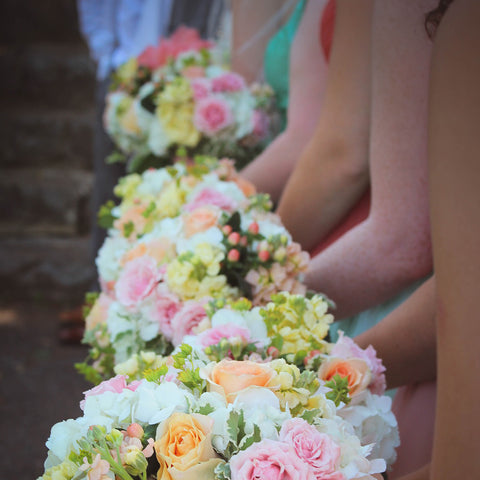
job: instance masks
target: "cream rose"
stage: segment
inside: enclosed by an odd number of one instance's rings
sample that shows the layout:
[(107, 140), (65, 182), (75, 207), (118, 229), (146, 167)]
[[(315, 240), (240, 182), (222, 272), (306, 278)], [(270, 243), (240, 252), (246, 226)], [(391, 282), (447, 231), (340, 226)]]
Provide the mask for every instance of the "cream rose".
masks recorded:
[(160, 467), (156, 480), (211, 480), (214, 476), (213, 472), (216, 466), (223, 462), (214, 451), (211, 442), (211, 434), (213, 426), (213, 419), (204, 415), (196, 414), (174, 413), (158, 426), (154, 447)]

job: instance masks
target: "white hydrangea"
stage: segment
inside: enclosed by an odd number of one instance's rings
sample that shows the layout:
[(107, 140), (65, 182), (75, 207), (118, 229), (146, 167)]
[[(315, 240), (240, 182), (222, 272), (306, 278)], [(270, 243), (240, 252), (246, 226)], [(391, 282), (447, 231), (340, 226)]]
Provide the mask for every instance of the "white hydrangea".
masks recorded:
[(147, 143), (149, 148), (154, 154), (158, 156), (162, 156), (166, 154), (167, 150), (171, 143), (166, 132), (161, 123), (160, 119), (155, 115), (150, 124)]
[(363, 444), (374, 444), (371, 454), (371, 458), (382, 458), (386, 460), (387, 465), (392, 465), (396, 459), (396, 453), (395, 448), (399, 446), (400, 442), (397, 421), (391, 410), (391, 399), (387, 396), (374, 395), (367, 390), (354, 396), (350, 404), (338, 410), (338, 415), (350, 423)]
[(98, 269), (99, 275), (100, 278), (107, 282), (114, 281), (118, 278), (121, 269), (120, 260), (130, 247), (128, 240), (120, 236), (110, 236), (112, 237), (107, 237), (101, 248), (100, 248), (95, 262)]

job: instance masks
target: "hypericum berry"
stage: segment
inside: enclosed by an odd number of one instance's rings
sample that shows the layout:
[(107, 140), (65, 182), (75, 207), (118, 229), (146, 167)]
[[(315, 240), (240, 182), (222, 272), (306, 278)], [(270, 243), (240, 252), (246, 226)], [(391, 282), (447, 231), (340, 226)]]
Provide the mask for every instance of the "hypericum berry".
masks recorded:
[(253, 234), (258, 234), (259, 232), (259, 226), (257, 222), (253, 222), (249, 225), (248, 230), (249, 232)]
[(271, 356), (272, 358), (276, 358), (278, 357), (280, 352), (279, 352), (278, 348), (277, 348), (273, 346), (269, 346), (267, 350), (267, 355)]
[(144, 435), (144, 431), (142, 427), (137, 423), (132, 423), (127, 429), (127, 435), (132, 438), (137, 438), (141, 439)]
[(233, 249), (228, 252), (227, 258), (229, 261), (236, 262), (240, 259), (240, 254), (238, 250), (237, 249)]
[(237, 245), (239, 243), (240, 239), (240, 234), (237, 232), (232, 232), (228, 237), (228, 242), (233, 245)]
[(232, 227), (230, 225), (226, 225), (222, 228), (222, 232), (226, 235), (229, 235), (232, 231)]
[(259, 259), (263, 262), (265, 262), (269, 260), (270, 256), (270, 252), (267, 250), (260, 250), (258, 254)]

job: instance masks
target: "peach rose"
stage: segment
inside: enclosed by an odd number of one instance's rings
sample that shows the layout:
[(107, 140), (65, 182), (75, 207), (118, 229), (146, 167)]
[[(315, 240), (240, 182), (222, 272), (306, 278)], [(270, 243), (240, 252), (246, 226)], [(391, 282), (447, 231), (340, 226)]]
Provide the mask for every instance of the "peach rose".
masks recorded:
[(223, 462), (214, 451), (211, 442), (211, 433), (213, 426), (213, 419), (203, 415), (181, 413), (177, 412), (172, 414), (168, 419), (158, 425), (156, 439), (154, 446), (160, 467), (157, 476), (157, 480), (211, 480), (214, 476), (213, 472), (216, 466)]
[(219, 393), (225, 397), (229, 403), (232, 403), (241, 391), (253, 386), (268, 387), (269, 382), (277, 373), (267, 365), (247, 360), (243, 361), (238, 361), (225, 359), (205, 370), (209, 390)]
[(175, 252), (175, 245), (168, 239), (162, 238), (153, 240), (147, 243), (140, 243), (135, 246), (124, 254), (121, 260), (121, 265), (123, 266), (130, 261), (141, 256), (147, 255), (157, 260), (158, 265), (163, 262), (163, 261), (173, 257)]
[(133, 224), (134, 228), (129, 238), (135, 238), (137, 233), (142, 233), (147, 223), (147, 219), (142, 215), (146, 208), (142, 205), (135, 205), (126, 210), (119, 219), (115, 220), (114, 224), (114, 228), (118, 230), (123, 234), (124, 230), (124, 226), (131, 222)]
[(184, 215), (183, 220), (184, 220), (185, 232), (186, 236), (189, 237), (197, 233), (202, 232), (216, 225), (218, 218), (218, 213), (211, 208), (205, 207), (200, 207), (189, 213)]
[(256, 189), (253, 183), (252, 183), (246, 179), (239, 175), (233, 180), (236, 184), (241, 190), (246, 197), (252, 196), (256, 193)]
[(331, 358), (323, 362), (319, 368), (318, 375), (321, 380), (330, 381), (337, 374), (343, 378), (348, 377), (348, 385), (351, 396), (364, 390), (368, 387), (372, 377), (371, 372), (367, 364), (364, 360), (356, 358), (347, 359)]
[(109, 296), (102, 292), (94, 304), (85, 320), (85, 327), (88, 332), (97, 326), (97, 325), (105, 323), (108, 315), (108, 310), (112, 300)]

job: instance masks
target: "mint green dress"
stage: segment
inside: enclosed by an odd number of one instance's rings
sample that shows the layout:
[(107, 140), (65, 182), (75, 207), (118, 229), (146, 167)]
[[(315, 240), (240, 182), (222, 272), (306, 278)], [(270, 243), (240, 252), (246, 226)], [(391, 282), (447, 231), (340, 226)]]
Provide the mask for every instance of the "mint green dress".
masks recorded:
[(277, 105), (281, 116), (281, 130), (283, 131), (286, 125), (289, 94), (289, 78), (290, 56), (290, 48), (302, 17), (304, 9), (306, 4), (306, 0), (300, 0), (297, 4), (289, 19), (286, 23), (269, 41), (265, 50), (264, 63), (264, 67), (265, 79), (275, 92)]

